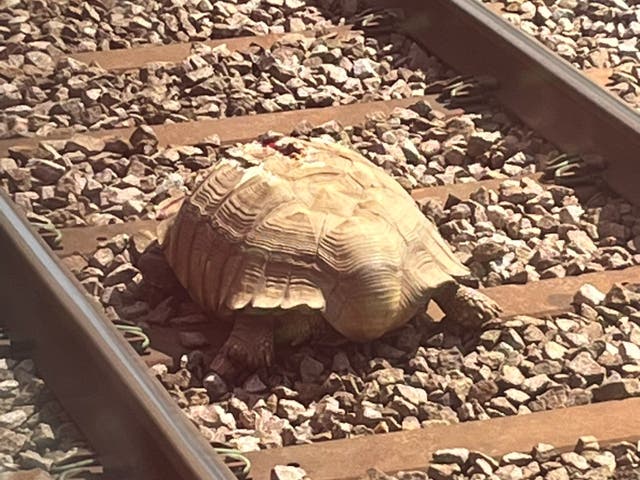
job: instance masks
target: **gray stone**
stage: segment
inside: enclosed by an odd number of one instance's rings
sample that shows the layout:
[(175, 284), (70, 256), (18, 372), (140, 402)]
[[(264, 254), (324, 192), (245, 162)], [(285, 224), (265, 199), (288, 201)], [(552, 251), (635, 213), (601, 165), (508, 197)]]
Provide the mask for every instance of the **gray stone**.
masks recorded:
[(236, 438), (231, 439), (229, 442), (233, 447), (242, 452), (260, 451), (260, 439), (254, 436), (248, 435), (244, 435)]
[(226, 382), (216, 373), (212, 373), (203, 378), (203, 387), (205, 387), (209, 396), (213, 401), (218, 399), (228, 392), (228, 388)]
[(39, 423), (34, 429), (31, 437), (31, 441), (39, 448), (51, 448), (55, 444), (56, 440), (52, 427), (46, 423)]
[(475, 399), (482, 404), (489, 400), (499, 392), (499, 389), (495, 382), (491, 380), (480, 380), (472, 385), (469, 391), (468, 396), (469, 399)]
[(503, 383), (509, 387), (517, 387), (521, 386), (525, 379), (524, 375), (521, 372), (518, 368), (510, 365), (505, 365), (501, 370), (501, 374), (498, 381)]
[(0, 416), (0, 427), (9, 429), (13, 430), (22, 425), (30, 417), (25, 410), (18, 408), (19, 409), (12, 410), (1, 415)]
[(535, 460), (541, 463), (547, 462), (553, 459), (558, 456), (558, 450), (552, 445), (543, 443), (539, 443), (532, 449), (532, 455)]
[(427, 473), (431, 479), (436, 480), (450, 480), (454, 478), (454, 475), (459, 474), (461, 470), (460, 466), (456, 464), (443, 464), (431, 463), (428, 468)]
[(507, 464), (501, 466), (495, 470), (494, 474), (496, 478), (511, 480), (519, 480), (524, 478), (524, 473), (522, 468), (518, 466), (514, 465)]
[(596, 437), (592, 436), (581, 436), (578, 440), (575, 449), (577, 453), (581, 453), (587, 450), (598, 451), (600, 450), (600, 446), (598, 441)]
[(631, 378), (627, 379), (623, 379), (615, 381), (610, 381), (603, 384), (593, 390), (594, 401), (601, 401), (618, 400), (631, 397), (638, 396), (640, 395), (640, 381), (636, 378)]
[(58, 181), (66, 171), (65, 167), (52, 161), (41, 159), (33, 160), (33, 164), (31, 170), (31, 174), (45, 184), (50, 185)]
[(562, 454), (561, 454), (560, 458), (563, 463), (577, 470), (584, 471), (590, 469), (589, 463), (584, 457), (577, 453), (573, 452), (567, 452)]
[(545, 480), (570, 480), (570, 478), (567, 469), (564, 467), (560, 467), (555, 469), (554, 469), (547, 472), (545, 476)]
[(499, 467), (498, 463), (492, 458), (479, 452), (471, 452), (468, 460), (469, 468), (467, 469), (467, 473), (472, 475), (476, 474), (487, 475), (491, 475), (495, 469)]
[(554, 341), (550, 341), (545, 343), (543, 347), (544, 352), (547, 357), (552, 360), (558, 360), (562, 359), (565, 355), (567, 350), (565, 347)]
[(358, 78), (363, 79), (372, 77), (376, 75), (376, 70), (373, 63), (370, 59), (366, 58), (359, 58), (353, 62), (353, 74)]
[(271, 475), (271, 480), (304, 480), (306, 477), (306, 471), (300, 467), (284, 465), (278, 465), (273, 468)]
[(515, 465), (520, 466), (525, 466), (529, 464), (534, 458), (529, 454), (517, 452), (512, 452), (507, 454), (502, 457), (502, 463)]
[(578, 253), (585, 254), (592, 254), (597, 251), (597, 247), (595, 243), (589, 237), (585, 231), (581, 230), (571, 230), (567, 232), (567, 237), (570, 242), (570, 246), (575, 249)]
[(41, 469), (45, 471), (50, 471), (52, 466), (54, 462), (53, 459), (41, 456), (38, 452), (31, 450), (27, 450), (20, 452), (18, 456), (20, 464), (23, 468), (29, 469), (32, 468)]
[(606, 373), (606, 369), (593, 359), (593, 358), (589, 352), (584, 351), (576, 355), (572, 360), (568, 362), (567, 367), (571, 372), (582, 376), (590, 382), (600, 383)]
[(519, 389), (512, 388), (505, 390), (504, 395), (512, 404), (517, 405), (523, 404), (529, 401), (532, 398), (527, 394)]
[(300, 421), (305, 415), (306, 409), (302, 404), (294, 400), (280, 399), (278, 403), (278, 415), (286, 418), (292, 423), (296, 423)]
[(8, 428), (0, 427), (0, 453), (6, 454), (13, 455), (17, 454), (24, 446), (28, 440), (27, 436), (21, 433), (16, 432)]
[(573, 304), (578, 305), (585, 303), (590, 306), (594, 307), (599, 305), (603, 302), (605, 298), (605, 294), (592, 285), (587, 283), (582, 286), (573, 298)]
[(368, 378), (371, 380), (375, 380), (382, 386), (395, 384), (400, 383), (404, 381), (404, 373), (402, 369), (398, 368), (386, 368), (384, 369), (377, 370), (369, 374)]
[(6, 380), (0, 381), (0, 398), (7, 398), (15, 396), (16, 390), (20, 385), (18, 381), (13, 379), (8, 379)]
[(320, 362), (313, 358), (309, 356), (305, 356), (302, 360), (300, 364), (300, 374), (304, 382), (309, 383), (318, 380), (320, 376), (324, 370), (324, 365)]
[(415, 405), (418, 405), (422, 403), (426, 403), (428, 400), (427, 396), (427, 392), (423, 389), (401, 384), (396, 384), (394, 387), (395, 392), (403, 398)]
[(441, 464), (456, 464), (461, 466), (465, 465), (469, 457), (469, 450), (464, 448), (454, 448), (450, 449), (446, 449), (438, 450), (433, 454), (433, 462)]
[(597, 466), (601, 466), (605, 467), (612, 473), (615, 471), (617, 464), (615, 456), (612, 452), (608, 451), (604, 451), (590, 459), (592, 463)]
[(629, 361), (636, 361), (640, 360), (640, 348), (635, 344), (631, 342), (624, 341), (621, 342), (620, 351), (624, 360)]

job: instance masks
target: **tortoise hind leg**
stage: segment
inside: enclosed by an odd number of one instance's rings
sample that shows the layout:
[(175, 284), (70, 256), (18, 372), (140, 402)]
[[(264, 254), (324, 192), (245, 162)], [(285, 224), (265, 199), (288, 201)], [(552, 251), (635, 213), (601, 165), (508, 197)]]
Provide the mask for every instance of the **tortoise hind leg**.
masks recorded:
[(247, 374), (252, 371), (272, 364), (274, 353), (273, 341), (274, 325), (273, 319), (253, 316), (236, 315), (232, 332), (212, 362), (210, 368), (223, 377), (229, 379), (241, 374)]
[(449, 282), (438, 289), (434, 295), (434, 299), (439, 306), (447, 316), (447, 321), (455, 323), (465, 327), (477, 328), (487, 321), (497, 317), (502, 311), (499, 305), (491, 299), (482, 293), (474, 289), (461, 285), (456, 282)]

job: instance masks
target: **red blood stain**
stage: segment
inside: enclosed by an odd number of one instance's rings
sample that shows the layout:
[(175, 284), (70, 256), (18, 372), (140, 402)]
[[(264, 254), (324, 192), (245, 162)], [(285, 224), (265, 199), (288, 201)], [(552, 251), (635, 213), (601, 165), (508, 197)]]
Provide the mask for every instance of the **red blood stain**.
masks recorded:
[(301, 152), (301, 150), (294, 145), (290, 143), (282, 145), (283, 144), (277, 144), (275, 140), (267, 139), (262, 141), (262, 145), (273, 149), (283, 154), (283, 155), (290, 156)]

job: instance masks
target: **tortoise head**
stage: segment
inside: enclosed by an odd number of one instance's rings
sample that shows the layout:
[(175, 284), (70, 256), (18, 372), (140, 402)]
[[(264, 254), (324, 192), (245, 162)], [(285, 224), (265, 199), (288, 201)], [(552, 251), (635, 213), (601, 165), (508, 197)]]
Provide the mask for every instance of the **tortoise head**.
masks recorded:
[(157, 220), (164, 220), (172, 217), (177, 214), (186, 199), (186, 193), (181, 192), (181, 194), (169, 198), (165, 200), (160, 204), (156, 217)]

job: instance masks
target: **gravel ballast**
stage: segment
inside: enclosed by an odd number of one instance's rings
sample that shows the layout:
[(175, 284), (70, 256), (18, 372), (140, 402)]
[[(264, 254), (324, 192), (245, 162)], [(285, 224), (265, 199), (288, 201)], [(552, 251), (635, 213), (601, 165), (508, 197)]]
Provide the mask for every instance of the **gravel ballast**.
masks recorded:
[[(608, 87), (635, 108), (640, 108), (640, 52), (637, 39), (640, 34), (640, 3), (634, 0), (605, 0), (596, 2), (585, 0), (556, 0), (546, 1), (510, 0), (503, 2), (505, 6), (504, 18), (534, 37), (578, 68), (584, 70), (595, 68), (612, 68), (614, 72)], [(488, 3), (495, 3), (490, 0), (482, 0)]]
[[(360, 480), (442, 480), (454, 478), (463, 480), (543, 478), (549, 480), (587, 479), (592, 480), (622, 479), (633, 480), (640, 478), (640, 443), (622, 442), (602, 447), (595, 437), (587, 436), (578, 439), (573, 451), (561, 451), (552, 445), (539, 443), (529, 452), (510, 452), (499, 458), (492, 458), (482, 452), (460, 448), (441, 450), (434, 453), (433, 460), (427, 471), (400, 472), (394, 475), (387, 475), (375, 469), (369, 470)], [(303, 472), (295, 472), (302, 474), (302, 478), (307, 478)]]
[(62, 466), (92, 457), (92, 453), (86, 449), (86, 445), (80, 433), (71, 421), (38, 375), (33, 361), (27, 359), (19, 361), (11, 358), (0, 357), (0, 478), (5, 473), (23, 471), (30, 471), (32, 475), (40, 474), (39, 479), (55, 478), (63, 471)]
[[(0, 183), (12, 196), (15, 202), (27, 211), (45, 216), (58, 227), (105, 224), (143, 218), (153, 218), (162, 201), (182, 190), (189, 191), (218, 159), (242, 155), (238, 147), (219, 147), (219, 141), (214, 135), (196, 145), (159, 148), (155, 134), (147, 127), (139, 127), (128, 140), (102, 140), (78, 136), (68, 141), (48, 141), (35, 148), (11, 148), (6, 158), (0, 159)], [(534, 172), (537, 165), (558, 154), (554, 149), (522, 127), (513, 126), (504, 114), (491, 110), (480, 113), (461, 113), (445, 119), (426, 102), (419, 102), (408, 109), (396, 109), (390, 116), (374, 115), (362, 126), (343, 127), (335, 121), (314, 128), (303, 122), (292, 134), (300, 137), (340, 142), (360, 152), (395, 178), (406, 189), (520, 175)]]
[(403, 328), (369, 344), (316, 343), (293, 349), (279, 348), (277, 364), (241, 380), (237, 386), (227, 386), (216, 376), (204, 376), (212, 353), (208, 338), (197, 329), (209, 320), (184, 294), (170, 297), (156, 292), (157, 283), (133, 266), (151, 240), (142, 233), (131, 238), (122, 234), (104, 243), (98, 251), (86, 256), (75, 255), (64, 260), (88, 290), (106, 309), (109, 318), (127, 320), (143, 326), (158, 324), (180, 328), (184, 354), (175, 372), (160, 364), (151, 368), (208, 440), (224, 442), (244, 451), (410, 429), (540, 411), (640, 395), (640, 292), (639, 286), (616, 286), (606, 296), (590, 286), (584, 286), (576, 296), (577, 311), (553, 318), (518, 317), (488, 323), (476, 334), (458, 332), (454, 325), (434, 323), (426, 317), (419, 317)]
[(474, 192), (467, 201), (450, 197), (444, 207), (439, 202), (427, 201), (422, 208), (424, 213), (437, 224), (442, 235), (458, 253), (460, 259), (468, 265), (479, 285), (495, 286), (507, 283), (527, 283), (541, 279), (558, 278), (592, 272), (625, 268), (640, 263), (638, 248), (640, 244), (640, 210), (624, 200), (611, 194), (602, 193), (587, 200), (579, 198), (573, 189), (556, 185), (544, 186), (529, 177), (521, 180), (505, 180), (496, 191), (482, 188)]
[[(567, 314), (551, 319), (520, 317), (507, 321), (497, 321), (483, 327), (477, 338), (462, 337), (425, 319), (416, 320), (404, 328), (378, 341), (363, 345), (348, 344), (338, 347), (307, 346), (290, 351), (283, 350), (275, 367), (251, 376), (219, 400), (214, 400), (221, 392), (219, 385), (207, 376), (197, 396), (199, 368), (188, 368), (197, 356), (192, 351), (187, 356), (186, 367), (177, 374), (166, 374), (158, 367), (156, 373), (183, 406), (185, 412), (209, 438), (228, 442), (243, 451), (393, 431), (427, 428), (431, 425), (477, 420), (567, 407), (640, 395), (638, 372), (640, 368), (640, 326), (636, 323), (640, 296), (636, 291), (617, 286), (598, 305), (590, 306), (591, 297), (586, 297), (578, 307), (581, 314)], [(190, 388), (182, 388), (185, 376), (190, 378)], [(203, 398), (206, 393), (213, 402), (207, 405)]]
[[(436, 324), (421, 316), (402, 329), (372, 344), (316, 344), (281, 350), (275, 367), (257, 372), (233, 386), (205, 374), (211, 353), (208, 338), (197, 329), (210, 320), (184, 294), (171, 297), (153, 295), (153, 279), (145, 278), (136, 265), (151, 240), (143, 231), (136, 235), (118, 235), (102, 243), (97, 251), (85, 256), (75, 255), (64, 260), (90, 294), (105, 307), (108, 318), (131, 321), (141, 326), (160, 324), (179, 328), (184, 354), (173, 371), (159, 364), (151, 368), (202, 433), (211, 442), (222, 442), (244, 451), (417, 428), (545, 410), (640, 395), (638, 376), (640, 369), (640, 298), (635, 286), (616, 288), (606, 295), (586, 286), (578, 294), (579, 313), (563, 315), (553, 319), (521, 317), (485, 325), (476, 337), (457, 332), (454, 326)], [(479, 192), (474, 199), (483, 207), (510, 201), (514, 210), (534, 199), (564, 221), (572, 217), (577, 228), (566, 228), (565, 232), (590, 230), (582, 224), (584, 212), (575, 217), (552, 210), (577, 204), (572, 191), (557, 187), (552, 206), (543, 189), (527, 180), (504, 183), (498, 193)], [(167, 178), (175, 172), (175, 164), (181, 162), (183, 174), (158, 199), (149, 203), (151, 212), (180, 188), (190, 189), (218, 157), (238, 155), (238, 146), (219, 151), (215, 138), (206, 143), (186, 150), (172, 161), (159, 160), (153, 165), (167, 167)], [(108, 148), (130, 162), (131, 151), (136, 151), (141, 164), (165, 154), (148, 128), (140, 128), (129, 142), (111, 144)], [(86, 160), (86, 151), (102, 152), (103, 145), (75, 147), (61, 141), (60, 152)], [(612, 208), (623, 226), (634, 213), (617, 203)], [(449, 201), (443, 212), (462, 211), (461, 202)], [(48, 178), (50, 164), (44, 163), (37, 172), (38, 178)], [(31, 155), (14, 153), (15, 160), (30, 161)], [(327, 125), (316, 133), (327, 136)], [(517, 211), (507, 216), (517, 218)]]
[(87, 51), (120, 49), (149, 44), (173, 43), (242, 36), (261, 35), (272, 33), (294, 32), (306, 29), (336, 26), (345, 22), (345, 17), (351, 21), (360, 8), (358, 0), (337, 1), (333, 0), (305, 1), (299, 0), (234, 0), (226, 1), (192, 0), (149, 1), (142, 4), (126, 1), (100, 0), (96, 1), (64, 0), (55, 2), (24, 0), (6, 0), (0, 8), (0, 39), (17, 53), (27, 51), (55, 53), (69, 53)]
[[(278, 347), (276, 363), (229, 384), (206, 371), (214, 351), (200, 328), (212, 320), (179, 289), (169, 297), (141, 265), (142, 254), (153, 242), (153, 234), (114, 235), (89, 254), (66, 257), (63, 261), (111, 320), (122, 320), (147, 328), (156, 325), (178, 328), (182, 354), (171, 369), (162, 363), (149, 367), (205, 438), (245, 452), (507, 416), (640, 396), (640, 285), (617, 285), (606, 293), (586, 284), (575, 296), (575, 311), (547, 319), (524, 316), (487, 323), (477, 332), (462, 332), (447, 320), (438, 324), (422, 314), (397, 331), (369, 344), (354, 344), (330, 339), (297, 347)], [(401, 98), (433, 93), (432, 83), (454, 77), (440, 62), (399, 36), (372, 38), (356, 33), (321, 39), (292, 37), (265, 51), (257, 46), (241, 53), (198, 45), (180, 65), (155, 65), (122, 74), (54, 56), (63, 53), (332, 27), (355, 15), (358, 1), (234, 0), (225, 2), (180, 0), (151, 2), (144, 8), (125, 2), (29, 2), (10, 0), (0, 8), (0, 30), (7, 54), (0, 62), (0, 138), (46, 134), (59, 127), (79, 131), (178, 122)], [(480, 189), (467, 200), (451, 198), (443, 205), (428, 201), (420, 206), (472, 272), (469, 282), (478, 287), (527, 282), (640, 265), (640, 211), (608, 192), (586, 200), (571, 189), (558, 186), (543, 187), (531, 179), (507, 179), (533, 173), (559, 152), (488, 103), (446, 119), (423, 102), (387, 116), (373, 115), (363, 126), (343, 127), (334, 121), (315, 128), (301, 123), (294, 135), (340, 142), (356, 149), (399, 181), (405, 189), (504, 178), (498, 191)], [(214, 135), (196, 145), (161, 148), (150, 127), (141, 126), (129, 140), (76, 139), (45, 142), (35, 149), (14, 148), (0, 163), (0, 184), (33, 221), (59, 228), (153, 219), (176, 196), (191, 191), (219, 159), (242, 155), (241, 147), (222, 146)], [(619, 83), (612, 88), (624, 99), (639, 107), (636, 28), (640, 20), (634, 0), (591, 2), (557, 0), (551, 2), (509, 1), (507, 17), (580, 68), (615, 67)], [(33, 362), (0, 358), (0, 472), (31, 468), (52, 472), (56, 466), (77, 455), (84, 443), (37, 376)], [(512, 479), (633, 478), (640, 462), (639, 444), (623, 443), (601, 448), (595, 438), (582, 438), (573, 452), (559, 454), (552, 446), (539, 445), (531, 452), (513, 452), (499, 459), (462, 449), (437, 453), (428, 471), (387, 475), (371, 470), (363, 479)], [(298, 467), (281, 466), (272, 478), (307, 478)]]
[[(357, 31), (316, 36), (292, 35), (283, 38), (267, 49), (254, 45), (243, 51), (233, 51), (222, 45), (214, 48), (201, 44), (194, 47), (190, 56), (178, 64), (154, 63), (140, 69), (123, 72), (109, 72), (98, 66), (85, 64), (67, 57), (55, 63), (39, 62), (47, 69), (40, 75), (10, 75), (0, 87), (0, 105), (3, 111), (0, 117), (0, 139), (16, 136), (48, 135), (53, 129), (66, 128), (77, 131), (125, 127), (143, 124), (159, 124), (348, 104), (358, 102), (404, 98), (422, 95), (436, 81), (455, 77), (438, 60), (425, 53), (409, 40), (399, 35), (369, 37)], [(438, 86), (430, 88), (438, 94)]]

